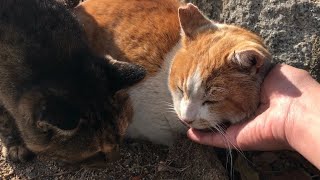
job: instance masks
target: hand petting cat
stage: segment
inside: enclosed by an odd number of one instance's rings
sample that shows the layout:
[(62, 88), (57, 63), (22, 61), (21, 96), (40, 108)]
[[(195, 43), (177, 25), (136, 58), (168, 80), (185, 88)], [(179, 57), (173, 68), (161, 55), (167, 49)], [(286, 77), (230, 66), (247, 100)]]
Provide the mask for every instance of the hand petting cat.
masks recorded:
[(229, 148), (236, 148), (242, 150), (269, 150), (294, 149), (300, 153), (317, 167), (320, 168), (320, 156), (317, 155), (320, 149), (320, 121), (318, 117), (320, 116), (320, 93), (320, 84), (315, 81), (306, 71), (298, 69), (288, 65), (276, 65), (270, 72), (263, 83), (261, 91), (261, 103), (257, 111), (255, 116), (252, 120), (231, 126), (226, 130), (224, 134), (214, 133), (207, 133), (198, 131), (194, 129), (189, 129), (188, 134), (189, 138), (198, 143), (220, 147)]

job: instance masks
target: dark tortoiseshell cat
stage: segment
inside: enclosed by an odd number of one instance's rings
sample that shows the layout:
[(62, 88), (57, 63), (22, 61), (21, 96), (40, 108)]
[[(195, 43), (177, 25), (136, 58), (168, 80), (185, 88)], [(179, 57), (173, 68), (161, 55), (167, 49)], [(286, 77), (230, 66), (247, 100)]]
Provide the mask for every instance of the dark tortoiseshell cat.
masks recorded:
[(23, 161), (27, 159), (34, 153), (43, 153), (68, 162), (77, 162), (100, 153), (108, 154), (114, 150), (125, 132), (130, 114), (124, 114), (130, 107), (127, 97), (123, 96), (120, 90), (141, 80), (146, 72), (139, 66), (113, 60), (109, 58), (100, 58), (93, 55), (88, 48), (84, 34), (74, 17), (60, 2), (51, 0), (0, 0), (0, 7), (0, 133), (1, 141), (6, 147), (8, 157), (14, 161)]

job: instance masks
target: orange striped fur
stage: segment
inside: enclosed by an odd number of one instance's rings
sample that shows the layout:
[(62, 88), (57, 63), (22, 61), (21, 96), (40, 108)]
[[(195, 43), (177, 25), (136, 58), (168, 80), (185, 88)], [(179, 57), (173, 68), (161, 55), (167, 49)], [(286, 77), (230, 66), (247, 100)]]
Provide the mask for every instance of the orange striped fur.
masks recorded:
[(177, 17), (179, 2), (176, 0), (87, 0), (75, 9), (75, 13), (82, 24), (84, 24), (84, 28), (88, 36), (90, 45), (96, 53), (103, 56), (107, 54), (118, 60), (136, 63), (146, 68), (149, 73), (153, 74), (161, 68), (164, 56), (178, 41), (180, 37), (179, 34), (180, 29)]

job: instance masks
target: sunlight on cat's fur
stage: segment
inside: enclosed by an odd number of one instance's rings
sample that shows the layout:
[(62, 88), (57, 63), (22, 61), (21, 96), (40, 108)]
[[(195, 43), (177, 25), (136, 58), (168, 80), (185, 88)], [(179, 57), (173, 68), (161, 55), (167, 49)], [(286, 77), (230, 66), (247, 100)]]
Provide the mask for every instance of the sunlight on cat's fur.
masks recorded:
[[(216, 23), (209, 20), (192, 4), (182, 4), (177, 0), (166, 0), (156, 1), (142, 0), (138, 1), (132, 0), (90, 0), (81, 4), (74, 10), (79, 21), (83, 26), (88, 37), (90, 46), (96, 53), (101, 55), (110, 54), (117, 59), (124, 61), (136, 63), (146, 68), (148, 74), (144, 81), (129, 89), (129, 93), (133, 106), (133, 121), (126, 132), (129, 137), (147, 139), (153, 142), (169, 145), (173, 143), (177, 134), (186, 132), (187, 129), (185, 125), (199, 129), (208, 129), (220, 127), (220, 123), (228, 122), (235, 123), (248, 118), (256, 109), (259, 102), (260, 85), (269, 67), (271, 57), (262, 40), (256, 35), (242, 28), (230, 25)], [(105, 43), (110, 41), (114, 43)]]

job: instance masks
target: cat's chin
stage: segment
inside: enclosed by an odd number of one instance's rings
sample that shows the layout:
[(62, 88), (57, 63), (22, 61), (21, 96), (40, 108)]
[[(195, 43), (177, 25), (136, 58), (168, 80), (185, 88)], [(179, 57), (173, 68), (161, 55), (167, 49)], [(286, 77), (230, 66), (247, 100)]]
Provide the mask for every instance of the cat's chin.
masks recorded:
[(218, 125), (214, 127), (202, 128), (194, 128), (194, 127), (192, 128), (202, 132), (215, 132), (213, 133), (219, 132), (221, 133), (226, 131), (231, 125), (231, 123), (229, 122), (225, 122), (221, 123), (217, 124)]
[(201, 129), (193, 128), (196, 129), (198, 131), (209, 133), (210, 132), (215, 132), (213, 133), (219, 132), (214, 128), (209, 128)]

